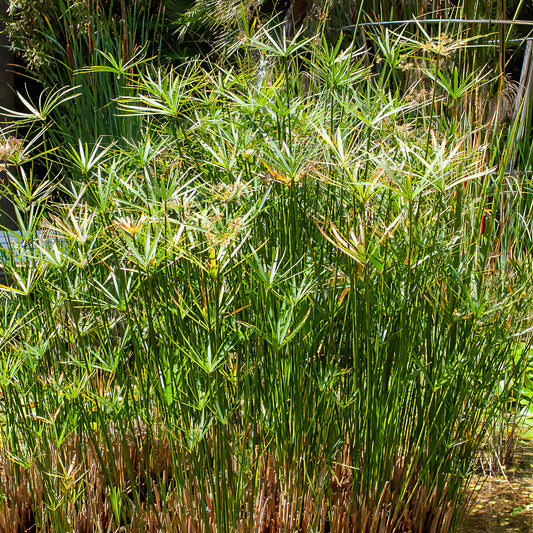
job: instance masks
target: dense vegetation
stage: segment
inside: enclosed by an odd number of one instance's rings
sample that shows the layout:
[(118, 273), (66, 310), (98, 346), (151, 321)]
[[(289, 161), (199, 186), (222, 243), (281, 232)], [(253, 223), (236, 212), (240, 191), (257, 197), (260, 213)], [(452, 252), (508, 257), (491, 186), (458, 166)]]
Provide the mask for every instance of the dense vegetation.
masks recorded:
[[(2, 261), (9, 283), (1, 287), (0, 360), (0, 531), (220, 531), (452, 532), (466, 509), (468, 480), (475, 474), (482, 449), (503, 461), (499, 452), (522, 412), (520, 392), (527, 385), (531, 312), (531, 184), (526, 172), (529, 156), (526, 132), (528, 97), (522, 97), (516, 112), (504, 112), (508, 99), (495, 35), (471, 37), (472, 26), (372, 28), (330, 41), (314, 33), (289, 35), (286, 26), (242, 18), (242, 37), (226, 47), (171, 64), (124, 43), (124, 28), (111, 15), (99, 34), (81, 33), (79, 53), (69, 44), (59, 84), (52, 70), (40, 71), (46, 89), (35, 102), (20, 94), (22, 107), (3, 128), (2, 161), (8, 166), (9, 188), (20, 224)], [(353, 15), (366, 20), (362, 8)]]

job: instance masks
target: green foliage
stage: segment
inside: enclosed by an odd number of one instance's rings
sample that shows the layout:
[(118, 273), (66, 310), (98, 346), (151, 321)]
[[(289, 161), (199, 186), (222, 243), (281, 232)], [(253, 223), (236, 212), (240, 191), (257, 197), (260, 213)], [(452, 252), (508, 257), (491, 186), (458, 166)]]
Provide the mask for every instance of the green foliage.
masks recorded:
[[(341, 532), (450, 531), (457, 525), (478, 453), (523, 377), (529, 342), (531, 260), (525, 178), (518, 185), (505, 172), (512, 147), (506, 145), (500, 166), (489, 141), (500, 132), (483, 121), (483, 105), (470, 105), (486, 81), (484, 72), (458, 70), (451, 58), (462, 55), (469, 42), (444, 36), (438, 41), (384, 33), (374, 38), (383, 55), (375, 65), (354, 46), (335, 46), (260, 29), (246, 40), (239, 68), (192, 61), (172, 69), (148, 68), (140, 59), (126, 75), (123, 54), (105, 51), (106, 62), (85, 68), (84, 76), (110, 75), (120, 87), (112, 96), (118, 137), (80, 137), (68, 144), (56, 142), (63, 132), (54, 118), (74, 89), (44, 91), (42, 106), (28, 102), (28, 114), (13, 116), (12, 135), (22, 126), (26, 137), (6, 155), (21, 230), (2, 260), (11, 284), (0, 287), (4, 314), (0, 329), (0, 427), (3, 474), (0, 527), (33, 510), (25, 524), (62, 532), (89, 523), (93, 529), (236, 531), (272, 530)], [(38, 182), (30, 170), (35, 162), (61, 172)], [(406, 63), (420, 81), (401, 92)]]
[(51, 129), (61, 137), (56, 139), (57, 144), (66, 142), (77, 143), (78, 139), (88, 142), (94, 142), (102, 135), (131, 137), (137, 126), (134, 122), (117, 121), (113, 99), (126, 91), (134, 76), (133, 71), (141, 54), (145, 57), (161, 57), (163, 40), (168, 36), (164, 30), (163, 10), (161, 2), (146, 0), (131, 2), (108, 0), (57, 1), (43, 0), (10, 1), (7, 22), (7, 27), (13, 48), (20, 53), (27, 62), (29, 75), (46, 87), (75, 87), (80, 97), (53, 115), (55, 124)]

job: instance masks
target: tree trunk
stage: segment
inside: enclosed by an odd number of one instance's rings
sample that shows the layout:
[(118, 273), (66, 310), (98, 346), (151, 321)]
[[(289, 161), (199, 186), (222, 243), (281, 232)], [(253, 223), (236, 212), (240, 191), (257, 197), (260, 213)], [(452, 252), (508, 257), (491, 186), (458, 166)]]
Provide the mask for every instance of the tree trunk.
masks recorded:
[(285, 18), (285, 27), (287, 34), (292, 36), (295, 32), (298, 24), (300, 24), (306, 16), (310, 7), (311, 1), (309, 0), (293, 0)]

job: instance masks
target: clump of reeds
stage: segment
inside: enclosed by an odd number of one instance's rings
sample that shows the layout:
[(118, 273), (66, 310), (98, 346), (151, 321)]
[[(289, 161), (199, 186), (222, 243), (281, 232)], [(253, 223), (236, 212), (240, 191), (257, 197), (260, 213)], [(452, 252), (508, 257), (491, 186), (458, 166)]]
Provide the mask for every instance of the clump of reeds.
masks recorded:
[[(121, 115), (138, 117), (139, 130), (126, 127), (122, 138), (53, 146), (46, 127), (62, 104), (56, 93), (47, 95), (48, 109), (29, 108), (21, 119), (30, 131), (21, 146), (25, 160), (11, 160), (10, 182), (22, 232), (3, 255), (10, 286), (1, 286), (4, 315), (0, 333), (1, 465), (0, 527), (7, 531), (28, 528), (52, 531), (320, 531), (343, 532), (452, 531), (458, 523), (479, 451), (499, 414), (514, 400), (528, 348), (525, 321), (529, 316), (530, 241), (522, 240), (527, 205), (505, 172), (510, 155), (508, 148), (496, 166), (491, 146), (480, 143), (484, 129), (470, 113), (456, 115), (484, 80), (468, 73), (459, 87), (460, 72), (436, 56), (427, 56), (434, 85), (428, 99), (408, 100), (399, 92), (402, 54), (413, 55), (418, 45), (412, 38), (396, 40), (397, 52), (382, 57), (379, 77), (354, 46), (319, 44), (262, 30), (244, 44), (266, 58), (261, 76), (252, 64), (225, 69), (194, 63), (172, 70), (138, 68), (116, 105)], [(62, 179), (37, 180), (30, 163), (50, 164)], [(464, 53), (462, 43), (449, 53)]]

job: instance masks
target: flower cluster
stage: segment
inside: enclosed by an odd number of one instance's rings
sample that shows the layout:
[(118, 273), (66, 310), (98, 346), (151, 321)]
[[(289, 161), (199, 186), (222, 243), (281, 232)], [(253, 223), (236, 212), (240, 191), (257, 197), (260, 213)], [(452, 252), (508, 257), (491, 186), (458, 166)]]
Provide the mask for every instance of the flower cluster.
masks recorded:
[(423, 50), (432, 54), (443, 57), (449, 57), (452, 52), (457, 49), (458, 45), (461, 45), (457, 41), (449, 37), (446, 33), (442, 33), (438, 37), (428, 40), (425, 44), (421, 45)]
[(210, 247), (221, 246), (225, 247), (237, 238), (244, 225), (244, 221), (242, 217), (238, 217), (231, 219), (226, 228), (221, 231), (217, 226), (222, 218), (216, 217), (208, 221), (207, 226), (206, 239)]
[(246, 188), (246, 184), (236, 180), (236, 182), (228, 184), (224, 183), (220, 183), (214, 187), (214, 198), (224, 204), (229, 203), (234, 200), (240, 200), (245, 193)]
[(19, 150), (23, 140), (11, 137), (4, 142), (0, 144), (0, 171), (5, 170), (5, 166), (10, 156)]

